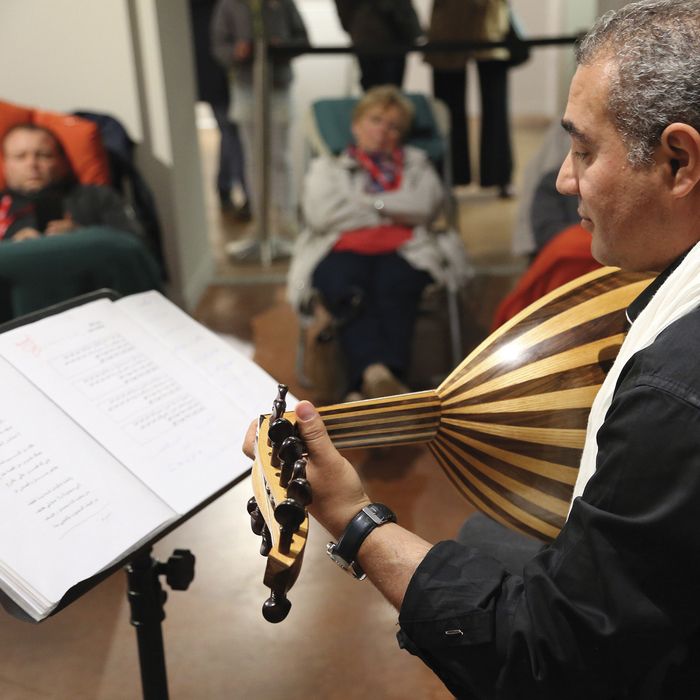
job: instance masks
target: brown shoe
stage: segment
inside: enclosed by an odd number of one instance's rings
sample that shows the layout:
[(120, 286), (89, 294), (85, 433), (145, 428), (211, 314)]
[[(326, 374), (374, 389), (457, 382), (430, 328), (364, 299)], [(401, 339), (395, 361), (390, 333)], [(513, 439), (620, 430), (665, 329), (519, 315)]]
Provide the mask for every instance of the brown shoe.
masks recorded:
[(411, 390), (399, 380), (395, 376), (388, 367), (380, 363), (376, 363), (367, 367), (363, 373), (363, 380), (361, 390), (363, 394), (369, 398), (375, 398), (407, 393)]

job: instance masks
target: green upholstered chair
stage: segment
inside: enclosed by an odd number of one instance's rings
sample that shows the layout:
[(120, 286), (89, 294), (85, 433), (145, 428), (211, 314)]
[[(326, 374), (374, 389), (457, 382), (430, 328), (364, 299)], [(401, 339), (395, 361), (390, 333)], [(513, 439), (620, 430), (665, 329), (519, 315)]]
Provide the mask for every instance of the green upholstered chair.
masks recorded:
[(161, 289), (162, 281), (160, 268), (141, 240), (131, 234), (100, 226), (83, 228), (71, 233), (16, 242), (8, 241), (0, 243), (0, 323), (100, 288), (110, 288), (123, 295), (154, 289)]

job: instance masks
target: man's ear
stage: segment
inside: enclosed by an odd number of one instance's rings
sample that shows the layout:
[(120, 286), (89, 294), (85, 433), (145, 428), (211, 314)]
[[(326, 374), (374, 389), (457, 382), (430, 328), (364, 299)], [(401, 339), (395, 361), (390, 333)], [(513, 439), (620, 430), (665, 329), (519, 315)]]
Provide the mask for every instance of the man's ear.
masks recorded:
[(668, 165), (671, 190), (672, 194), (677, 197), (683, 197), (691, 193), (700, 181), (700, 133), (693, 127), (688, 124), (677, 122), (667, 126), (661, 135), (660, 154), (663, 162)]

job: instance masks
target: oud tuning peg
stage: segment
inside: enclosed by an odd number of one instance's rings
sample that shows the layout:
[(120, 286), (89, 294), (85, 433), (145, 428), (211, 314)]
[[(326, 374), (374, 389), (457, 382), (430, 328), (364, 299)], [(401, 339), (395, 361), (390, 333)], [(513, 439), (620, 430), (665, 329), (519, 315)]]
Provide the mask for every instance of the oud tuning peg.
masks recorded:
[(258, 509), (257, 502), (254, 496), (247, 501), (246, 508), (248, 513), (251, 514), (256, 510)]
[(304, 449), (301, 439), (293, 435), (284, 440), (280, 446), (279, 455), (280, 459), (285, 463), (288, 463), (291, 469), (296, 461), (303, 457)]
[(292, 500), (296, 501), (304, 507), (308, 506), (312, 501), (312, 493), (310, 483), (304, 478), (295, 478), (290, 481), (287, 490), (287, 497)]
[(304, 457), (300, 457), (294, 464), (292, 472), (292, 479), (306, 479), (306, 473), (307, 459)]
[(273, 447), (280, 448), (285, 439), (294, 435), (294, 426), (290, 421), (284, 418), (278, 418), (270, 423), (268, 434), (270, 443)]
[(283, 384), (278, 384), (278, 392), (277, 396), (273, 402), (273, 406), (270, 419), (271, 424), (275, 420), (281, 418), (286, 410), (286, 396), (288, 392), (288, 387)]
[(292, 473), (295, 462), (302, 457), (304, 450), (304, 445), (300, 438), (294, 436), (290, 436), (284, 440), (278, 451), (278, 456), (281, 463), (280, 486), (286, 488), (292, 476)]
[(272, 590), (271, 595), (263, 604), (262, 609), (262, 613), (265, 620), (272, 623), (280, 622), (286, 618), (291, 608), (291, 603), (286, 597), (284, 592)]
[(259, 536), (261, 535), (265, 524), (264, 519), (257, 505), (256, 499), (252, 496), (247, 503), (247, 510), (251, 519), (251, 529), (253, 533)]
[(264, 524), (261, 534), (262, 539), (260, 549), (260, 554), (267, 557), (272, 547), (272, 539), (270, 531), (266, 524), (265, 526)]
[(275, 518), (280, 525), (280, 529), (279, 550), (283, 553), (288, 553), (290, 548), (293, 535), (296, 533), (306, 516), (304, 506), (299, 502), (290, 498), (287, 498), (276, 506), (274, 513)]

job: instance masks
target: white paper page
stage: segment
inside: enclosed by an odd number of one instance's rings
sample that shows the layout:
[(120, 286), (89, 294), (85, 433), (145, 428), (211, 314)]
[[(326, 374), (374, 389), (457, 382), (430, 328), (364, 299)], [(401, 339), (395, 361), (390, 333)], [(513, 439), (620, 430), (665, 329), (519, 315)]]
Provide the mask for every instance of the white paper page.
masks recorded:
[(205, 381), (186, 363), (176, 357), (109, 300), (99, 300), (0, 335), (0, 353), (69, 414), (121, 462), (179, 513), (184, 514), (249, 468), (248, 461), (241, 452), (241, 437), (232, 425), (230, 404), (216, 387)]
[[(269, 413), (277, 393), (277, 381), (254, 362), (196, 321), (158, 292), (149, 291), (122, 298), (115, 302), (179, 356), (192, 364), (220, 389), (234, 405), (234, 411), (231, 415), (233, 430), (239, 430), (242, 439), (250, 422), (262, 413)], [(290, 409), (295, 405), (296, 399), (288, 393), (287, 404)]]
[(176, 515), (78, 427), (61, 411), (4, 360), (0, 359), (0, 385), (2, 389), (0, 404), (0, 540), (3, 566), (15, 570), (50, 602), (55, 604), (72, 585), (92, 575), (117, 559), (133, 544)]

